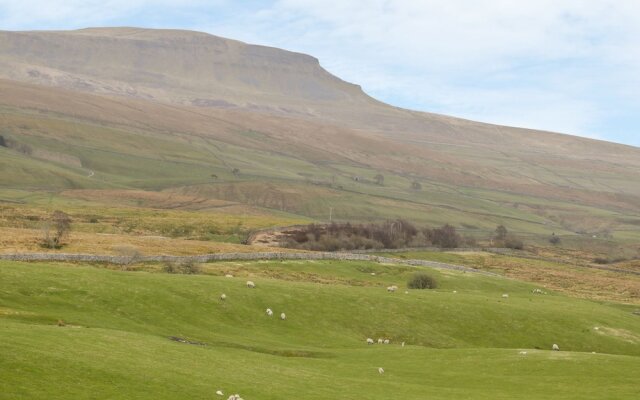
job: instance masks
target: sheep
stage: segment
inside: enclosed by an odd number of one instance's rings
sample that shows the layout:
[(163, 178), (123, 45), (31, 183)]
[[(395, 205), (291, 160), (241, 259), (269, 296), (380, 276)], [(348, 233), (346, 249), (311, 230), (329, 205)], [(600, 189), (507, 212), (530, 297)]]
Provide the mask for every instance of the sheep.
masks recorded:
[(273, 311), (269, 308), (266, 309), (266, 313), (270, 318), (273, 314)]
[(286, 320), (286, 315), (284, 312), (280, 314), (280, 319), (282, 320)]
[(219, 391), (216, 391), (216, 395), (221, 396), (223, 396), (223, 392), (221, 390), (217, 390)]
[(553, 344), (552, 349), (554, 351), (560, 351), (559, 346), (557, 344)]
[(387, 291), (390, 292), (395, 292), (398, 288), (397, 286), (393, 285), (388, 287), (387, 286)]
[(221, 294), (220, 299), (221, 301), (225, 301), (226, 299), (226, 294), (222, 293), (224, 294)]
[(409, 291), (406, 291), (403, 293), (408, 294), (409, 294)]
[(228, 278), (233, 278), (234, 276), (230, 274), (226, 274), (225, 277)]
[(519, 354), (522, 355), (527, 355), (527, 352), (525, 351), (520, 351)]
[(455, 294), (458, 292), (455, 290), (452, 292)]
[(383, 368), (382, 367), (378, 368), (378, 370), (379, 374), (383, 374), (385, 372)]
[(509, 295), (508, 294), (504, 294), (503, 293), (502, 298), (509, 298)]
[(373, 272), (372, 271), (371, 276), (375, 276), (376, 274), (377, 273)]
[(371, 338), (367, 338), (366, 341), (368, 345), (372, 345), (374, 344), (374, 340)]
[(532, 292), (534, 294), (545, 294), (547, 293), (542, 290), (537, 288), (535, 289), (533, 289)]
[(404, 340), (401, 344), (401, 347), (405, 347), (405, 343)]
[(389, 344), (390, 342), (390, 340), (389, 339), (385, 339), (383, 343), (385, 344)]
[(383, 344), (383, 340), (384, 339), (380, 338), (377, 340), (378, 344)]
[(255, 288), (256, 285), (255, 284), (253, 281), (247, 281), (246, 284), (248, 288), (253, 288), (251, 289)]

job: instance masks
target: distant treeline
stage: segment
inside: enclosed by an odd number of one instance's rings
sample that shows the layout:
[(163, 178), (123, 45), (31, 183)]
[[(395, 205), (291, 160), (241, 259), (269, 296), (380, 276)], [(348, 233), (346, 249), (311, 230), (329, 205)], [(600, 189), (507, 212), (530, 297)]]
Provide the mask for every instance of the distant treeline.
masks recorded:
[(311, 224), (306, 227), (298, 229), (290, 234), (288, 238), (282, 245), (285, 247), (308, 250), (321, 251), (380, 249), (392, 249), (412, 247), (426, 247), (435, 246), (445, 248), (452, 248), (475, 245), (475, 241), (471, 238), (464, 238), (456, 232), (456, 228), (448, 224), (437, 228), (419, 228), (406, 220), (398, 219), (376, 224), (372, 223), (366, 224), (336, 223), (325, 225)]

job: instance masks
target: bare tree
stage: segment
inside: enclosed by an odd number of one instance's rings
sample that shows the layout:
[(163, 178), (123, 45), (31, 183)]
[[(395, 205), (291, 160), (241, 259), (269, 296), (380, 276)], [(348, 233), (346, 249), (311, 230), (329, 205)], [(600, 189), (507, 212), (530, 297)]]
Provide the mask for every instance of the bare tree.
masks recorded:
[(384, 183), (384, 176), (381, 174), (377, 174), (374, 178), (376, 184), (381, 185), (381, 187)]
[(507, 238), (508, 232), (507, 228), (503, 225), (499, 225), (496, 229), (495, 234), (495, 239), (498, 240), (503, 241)]
[(56, 210), (52, 214), (49, 222), (45, 225), (44, 229), (43, 246), (49, 248), (58, 248), (62, 247), (65, 238), (68, 236), (71, 229), (71, 219), (69, 215), (61, 211)]

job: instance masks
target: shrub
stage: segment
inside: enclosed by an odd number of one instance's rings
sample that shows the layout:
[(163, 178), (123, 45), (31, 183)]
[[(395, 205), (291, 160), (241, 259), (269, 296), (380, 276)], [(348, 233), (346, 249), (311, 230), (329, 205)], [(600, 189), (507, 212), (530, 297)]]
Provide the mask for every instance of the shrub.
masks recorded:
[(200, 266), (192, 260), (187, 260), (180, 262), (167, 262), (163, 267), (163, 271), (167, 273), (176, 274), (200, 274), (201, 270)]
[(409, 280), (407, 284), (408, 288), (413, 289), (435, 289), (437, 286), (437, 280), (433, 277), (425, 273), (419, 272), (421, 273), (415, 273)]
[(556, 245), (560, 244), (561, 240), (560, 237), (554, 234), (549, 238), (549, 242), (554, 245)]
[(524, 244), (522, 240), (514, 236), (509, 236), (505, 239), (504, 244), (504, 246), (511, 249), (521, 250), (524, 248)]
[(598, 257), (594, 259), (594, 263), (603, 265), (608, 264), (609, 264), (609, 260), (606, 258), (600, 257)]

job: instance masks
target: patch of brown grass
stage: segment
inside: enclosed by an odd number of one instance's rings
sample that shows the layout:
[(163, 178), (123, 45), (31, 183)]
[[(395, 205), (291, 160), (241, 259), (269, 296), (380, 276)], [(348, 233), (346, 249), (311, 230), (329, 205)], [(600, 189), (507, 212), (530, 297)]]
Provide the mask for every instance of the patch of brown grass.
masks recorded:
[(116, 234), (107, 234), (76, 232), (72, 232), (66, 242), (65, 246), (59, 250), (42, 248), (40, 244), (42, 236), (42, 231), (35, 229), (26, 229), (1, 227), (0, 232), (0, 252), (5, 254), (12, 253), (41, 252), (103, 254), (106, 255), (119, 255), (119, 249), (125, 246), (136, 249), (143, 255), (165, 254), (170, 255), (190, 255), (210, 253), (235, 252), (250, 252), (287, 251), (284, 249), (272, 249), (259, 246), (250, 246), (227, 243), (167, 238), (159, 236), (139, 236)]

